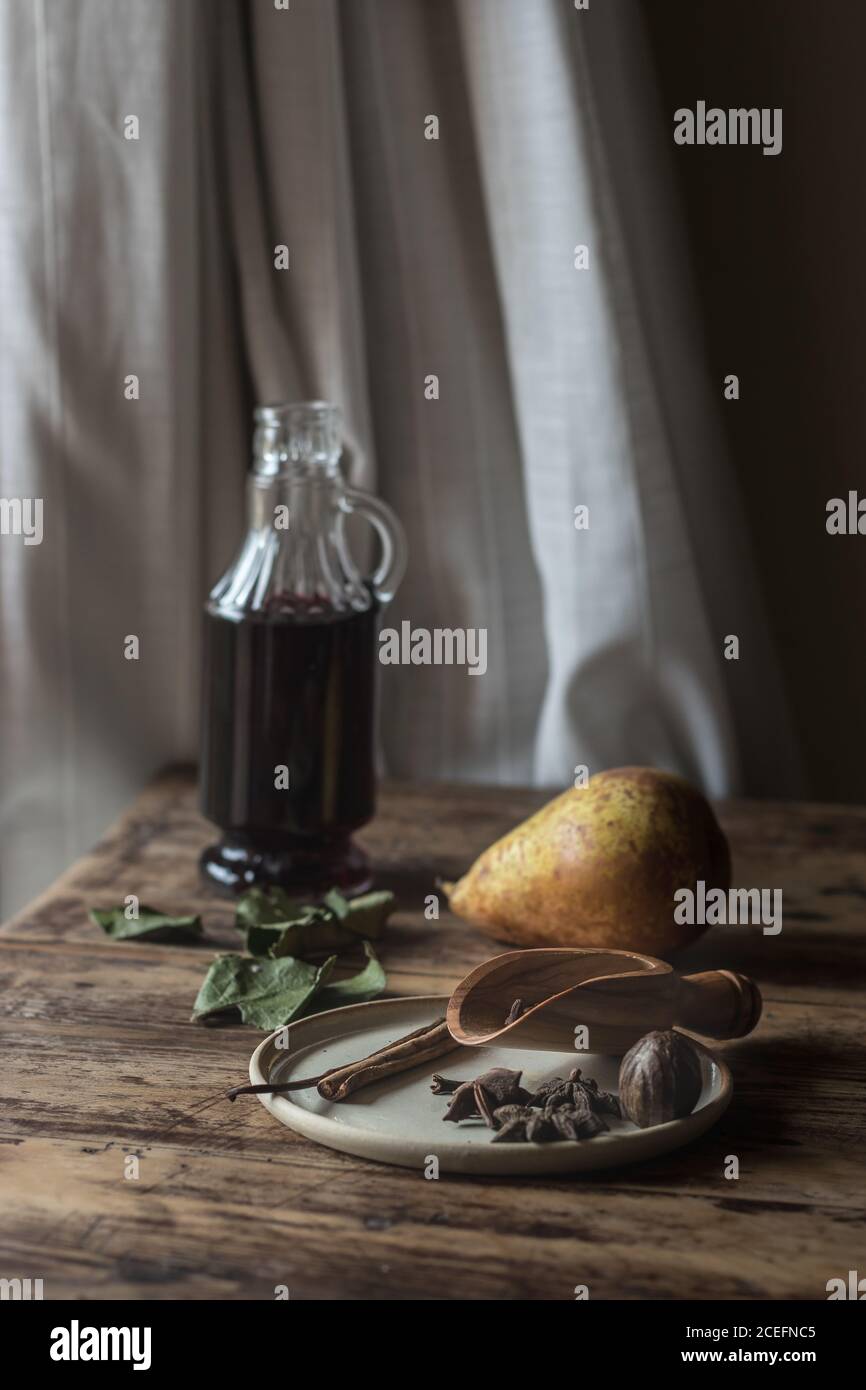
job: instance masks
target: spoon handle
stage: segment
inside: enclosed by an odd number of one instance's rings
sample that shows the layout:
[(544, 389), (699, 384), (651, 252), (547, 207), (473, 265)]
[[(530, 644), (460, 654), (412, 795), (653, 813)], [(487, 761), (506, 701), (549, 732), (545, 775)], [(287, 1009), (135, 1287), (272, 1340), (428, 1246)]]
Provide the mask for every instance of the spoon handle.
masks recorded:
[(717, 1039), (731, 1039), (745, 1036), (755, 1028), (761, 1015), (762, 999), (757, 985), (748, 977), (733, 971), (716, 970), (681, 977), (676, 1003), (674, 1023), (701, 1035)]

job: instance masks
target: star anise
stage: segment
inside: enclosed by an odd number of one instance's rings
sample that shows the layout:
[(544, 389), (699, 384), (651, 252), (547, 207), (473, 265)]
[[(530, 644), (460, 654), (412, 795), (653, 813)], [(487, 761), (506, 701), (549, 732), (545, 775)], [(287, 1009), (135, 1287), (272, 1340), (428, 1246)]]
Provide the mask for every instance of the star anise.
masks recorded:
[(591, 1112), (580, 1124), (580, 1133), (579, 1137), (582, 1139), (589, 1139), (602, 1132), (608, 1131), (609, 1127), (601, 1116)]
[(543, 1083), (532, 1096), (530, 1104), (545, 1109), (557, 1109), (563, 1106), (579, 1106), (597, 1114), (609, 1114), (619, 1118), (621, 1114), (619, 1102), (616, 1096), (600, 1090), (597, 1082), (591, 1078), (584, 1079), (578, 1067), (571, 1071), (567, 1080), (557, 1076)]
[(544, 1113), (554, 1113), (562, 1108), (575, 1112), (581, 1120), (591, 1116), (593, 1112), (590, 1100), (582, 1088), (572, 1083), (565, 1083), (564, 1086), (551, 1094), (543, 1107)]
[(484, 1073), (474, 1080), (463, 1083), (455, 1092), (450, 1105), (443, 1118), (447, 1121), (458, 1122), (465, 1119), (481, 1117), (489, 1127), (495, 1128), (493, 1113), (497, 1108), (510, 1105), (525, 1106), (530, 1097), (528, 1092), (519, 1084), (523, 1072), (497, 1068)]
[(498, 1131), (493, 1141), (511, 1142), (522, 1141), (526, 1138), (525, 1128), (527, 1119), (534, 1113), (527, 1105), (511, 1104), (498, 1107), (494, 1112), (495, 1127)]
[(621, 1119), (622, 1113), (618, 1097), (606, 1091), (601, 1091), (596, 1080), (592, 1078), (582, 1079), (580, 1069), (575, 1069), (570, 1075), (570, 1080), (576, 1085), (580, 1086), (587, 1095), (590, 1105), (595, 1113), (608, 1114)]
[(581, 1125), (585, 1118), (573, 1107), (563, 1105), (550, 1113), (549, 1119), (557, 1133), (557, 1138), (577, 1140), (581, 1137)]
[(598, 1116), (587, 1110), (580, 1107), (563, 1106), (550, 1114), (550, 1119), (557, 1131), (558, 1137), (574, 1140), (591, 1139), (597, 1134), (608, 1129), (606, 1123)]
[(463, 1083), (458, 1080), (450, 1079), (438, 1074), (433, 1074), (430, 1089), (434, 1094), (453, 1095), (460, 1087)]
[(560, 1137), (550, 1117), (526, 1105), (508, 1105), (495, 1109), (494, 1120), (497, 1131), (492, 1142), (546, 1142)]
[(541, 1084), (532, 1096), (529, 1102), (530, 1106), (543, 1108), (548, 1102), (558, 1095), (567, 1084), (562, 1077), (555, 1077)]
[(552, 1120), (551, 1116), (536, 1110), (531, 1110), (529, 1119), (526, 1123), (526, 1137), (528, 1141), (537, 1143), (555, 1140), (560, 1137), (555, 1125)]
[(432, 1089), (437, 1093), (454, 1094), (444, 1119), (455, 1121), (479, 1117), (496, 1132), (493, 1142), (548, 1142), (564, 1139), (573, 1141), (589, 1139), (609, 1129), (604, 1116), (621, 1116), (619, 1098), (601, 1089), (593, 1078), (583, 1078), (581, 1068), (572, 1069), (567, 1079), (555, 1077), (543, 1083), (531, 1094), (520, 1085), (521, 1073), (498, 1067), (462, 1084), (434, 1075)]
[(521, 1118), (516, 1117), (503, 1124), (499, 1130), (493, 1135), (492, 1143), (526, 1142), (526, 1122)]

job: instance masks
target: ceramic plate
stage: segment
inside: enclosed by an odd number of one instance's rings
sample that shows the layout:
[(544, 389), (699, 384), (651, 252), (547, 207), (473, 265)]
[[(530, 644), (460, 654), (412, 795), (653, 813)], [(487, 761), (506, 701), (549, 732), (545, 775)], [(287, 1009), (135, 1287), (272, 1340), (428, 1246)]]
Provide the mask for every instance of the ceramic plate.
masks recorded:
[[(449, 1101), (429, 1089), (433, 1071), (465, 1081), (493, 1067), (523, 1068), (523, 1082), (529, 1089), (578, 1065), (604, 1089), (617, 1091), (619, 1058), (599, 1055), (528, 1052), (492, 1046), (457, 1050), (407, 1072), (362, 1089), (342, 1103), (326, 1102), (314, 1089), (279, 1095), (262, 1095), (258, 1098), (276, 1119), (307, 1138), (357, 1156), (423, 1170), (432, 1155), (438, 1158), (440, 1171), (486, 1174), (540, 1174), (608, 1168), (656, 1156), (680, 1147), (707, 1131), (728, 1107), (733, 1085), (728, 1067), (701, 1048), (704, 1088), (695, 1111), (686, 1118), (643, 1130), (625, 1121), (610, 1120), (611, 1131), (583, 1142), (492, 1144), (490, 1131), (480, 1120), (444, 1124), (441, 1118)], [(288, 1048), (276, 1048), (277, 1033), (263, 1040), (250, 1059), (250, 1079), (255, 1084), (284, 1081), (321, 1072), (359, 1059), (416, 1029), (444, 1017), (447, 995), (371, 1001), (315, 1015), (289, 1025)]]

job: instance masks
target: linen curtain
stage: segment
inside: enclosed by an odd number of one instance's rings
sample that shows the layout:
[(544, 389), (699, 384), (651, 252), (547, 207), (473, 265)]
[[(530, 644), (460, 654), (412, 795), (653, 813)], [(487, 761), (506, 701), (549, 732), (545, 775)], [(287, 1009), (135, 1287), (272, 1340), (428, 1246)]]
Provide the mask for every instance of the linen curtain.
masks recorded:
[[(728, 464), (718, 440), (721, 383), (706, 381), (671, 182), (669, 121), (657, 107), (636, 3), (614, 0), (578, 12), (570, 0), (292, 0), (288, 9), (267, 0), (6, 0), (0, 18), (0, 494), (44, 500), (43, 544), (0, 535), (1, 908), (8, 913), (82, 850), (159, 764), (196, 755), (200, 604), (240, 537), (252, 404), (321, 396), (344, 409), (350, 479), (385, 496), (406, 524), (412, 561), (387, 623), (488, 629), (488, 673), (436, 666), (383, 669), (382, 763), (391, 775), (570, 785), (575, 768), (649, 762), (679, 770), (712, 792), (797, 793), (799, 765)], [(727, 635), (740, 637), (740, 661), (723, 659)], [(275, 268), (275, 246), (288, 247), (289, 269)], [(588, 508), (589, 529), (575, 528), (577, 507)], [(127, 660), (129, 636), (139, 638), (139, 659)]]

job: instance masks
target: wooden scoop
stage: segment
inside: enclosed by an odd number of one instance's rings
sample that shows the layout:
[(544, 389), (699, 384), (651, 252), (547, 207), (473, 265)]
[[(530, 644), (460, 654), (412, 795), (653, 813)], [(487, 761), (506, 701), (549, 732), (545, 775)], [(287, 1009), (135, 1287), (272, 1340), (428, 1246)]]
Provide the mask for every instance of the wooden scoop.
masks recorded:
[[(763, 1007), (759, 990), (748, 977), (724, 969), (681, 976), (667, 963), (648, 956), (623, 950), (574, 948), (566, 949), (528, 949), (504, 953), (475, 968), (458, 986), (449, 1001), (446, 1017), (448, 1028), (455, 1041), (472, 1047), (490, 1043), (527, 1050), (622, 1054), (648, 1031), (678, 1026), (715, 1040), (742, 1037), (755, 1028)], [(522, 1001), (523, 1010), (513, 1022), (506, 1022), (516, 1000)], [(587, 1030), (586, 1047), (574, 1031), (583, 1025)]]

